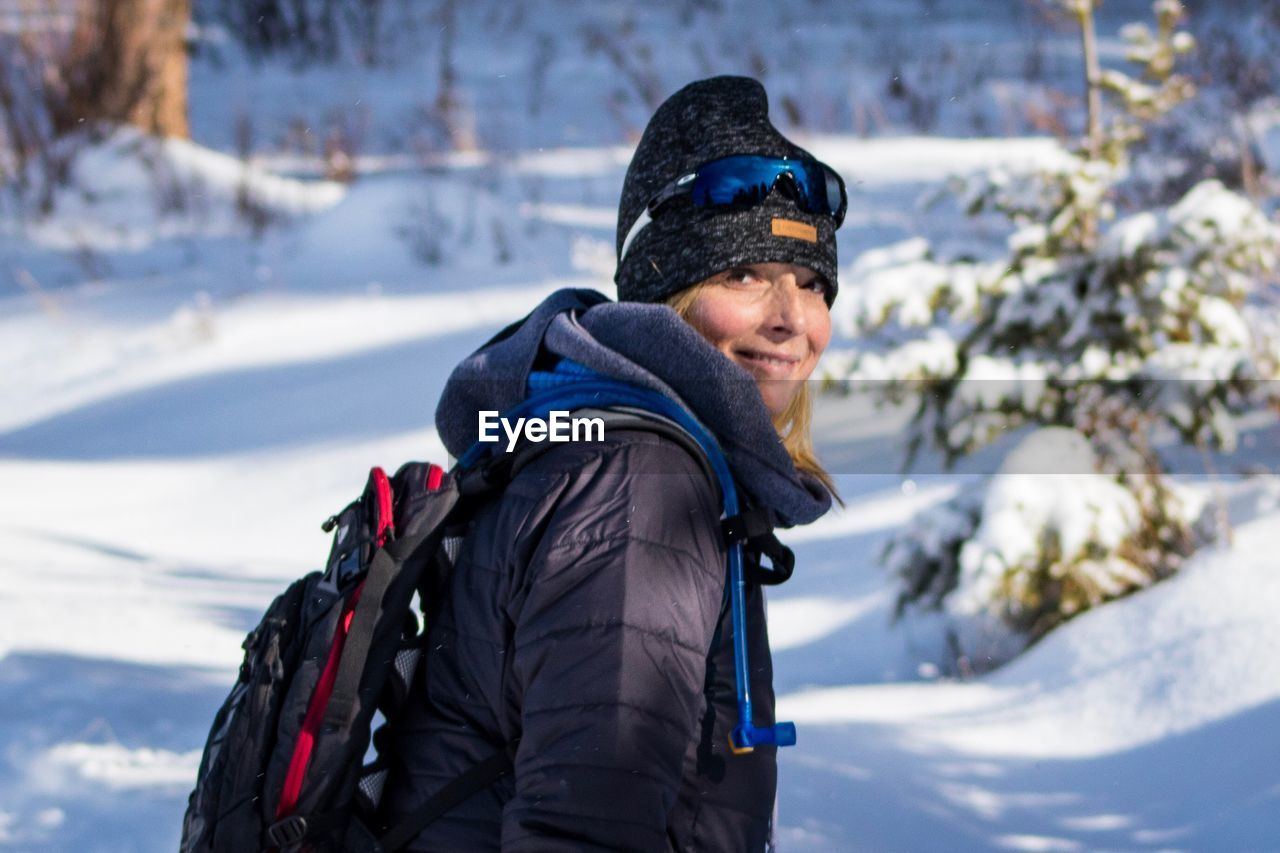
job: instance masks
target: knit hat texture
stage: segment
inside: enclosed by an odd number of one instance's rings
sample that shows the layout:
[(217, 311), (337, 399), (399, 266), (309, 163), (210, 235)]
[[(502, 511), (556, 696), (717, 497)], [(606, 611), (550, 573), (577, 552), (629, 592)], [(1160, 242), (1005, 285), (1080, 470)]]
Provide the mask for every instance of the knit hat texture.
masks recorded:
[[(775, 262), (806, 266), (829, 280), (832, 300), (837, 286), (837, 257), (834, 220), (828, 215), (805, 213), (786, 193), (775, 189), (760, 205), (744, 209), (696, 208), (678, 201), (663, 209), (637, 233), (615, 273), (619, 301), (658, 302), (702, 280), (736, 265)], [(652, 197), (668, 183), (710, 161), (724, 156), (746, 154), (793, 158), (812, 155), (785, 138), (769, 121), (767, 94), (760, 82), (747, 77), (720, 76), (688, 84), (661, 104), (645, 129), (628, 169), (619, 208), (616, 249), (620, 256), (626, 236)]]

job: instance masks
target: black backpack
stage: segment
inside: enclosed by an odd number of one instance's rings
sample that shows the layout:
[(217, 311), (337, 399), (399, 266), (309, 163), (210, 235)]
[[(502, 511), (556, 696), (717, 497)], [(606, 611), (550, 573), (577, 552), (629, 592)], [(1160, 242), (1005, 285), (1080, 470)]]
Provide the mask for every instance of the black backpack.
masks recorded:
[[(499, 491), (522, 466), (555, 445), (528, 444), (474, 467), (446, 471), (432, 463), (408, 462), (391, 477), (374, 467), (362, 496), (323, 524), (334, 538), (326, 568), (301, 578), (275, 599), (257, 627), (248, 634), (238, 680), (215, 716), (183, 823), (181, 853), (242, 853), (257, 850), (304, 851), (391, 851), (403, 846), (438, 816), (510, 771), (516, 743), (509, 743), (453, 781), (397, 826), (382, 829), (376, 816), (387, 769), (377, 753), (386, 744), (423, 652), (428, 629), (415, 614), (429, 615), (458, 554), (469, 521), (480, 504)], [(713, 476), (705, 453), (686, 431), (670, 420), (648, 412), (590, 409), (613, 428), (638, 428), (663, 434), (686, 446)], [(372, 739), (374, 758), (365, 762)]]

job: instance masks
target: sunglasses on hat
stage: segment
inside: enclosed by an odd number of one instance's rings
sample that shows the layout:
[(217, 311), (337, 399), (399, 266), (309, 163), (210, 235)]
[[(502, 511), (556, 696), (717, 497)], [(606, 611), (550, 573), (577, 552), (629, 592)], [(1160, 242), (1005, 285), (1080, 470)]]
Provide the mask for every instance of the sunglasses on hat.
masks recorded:
[(624, 239), (619, 258), (620, 263), (635, 236), (672, 200), (687, 196), (694, 208), (744, 208), (760, 205), (781, 183), (802, 210), (812, 214), (831, 216), (837, 228), (842, 224), (847, 208), (847, 196), (844, 182), (834, 170), (812, 158), (780, 158), (757, 155), (732, 155), (711, 161), (667, 184), (652, 197)]

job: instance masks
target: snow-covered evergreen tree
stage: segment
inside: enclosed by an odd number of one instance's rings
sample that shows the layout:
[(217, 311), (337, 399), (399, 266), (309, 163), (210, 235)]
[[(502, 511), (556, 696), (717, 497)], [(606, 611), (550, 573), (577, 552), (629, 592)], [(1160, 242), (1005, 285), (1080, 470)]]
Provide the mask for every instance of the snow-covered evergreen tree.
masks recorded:
[(1173, 72), (1177, 57), (1193, 48), (1190, 36), (1176, 28), (1184, 10), (1178, 0), (1155, 1), (1156, 29), (1132, 23), (1121, 32), (1138, 76), (1099, 68), (1093, 26), (1094, 0), (1058, 0), (1080, 22), (1088, 99), (1088, 133), (1078, 148), (1028, 174), (993, 171), (956, 185), (967, 211), (1003, 214), (1012, 227), (1005, 256), (991, 261), (940, 262), (921, 239), (859, 258), (839, 322), (861, 347), (828, 362), (835, 378), (888, 380), (891, 396), (919, 400), (909, 447), (912, 458), (926, 444), (941, 450), (949, 464), (1019, 426), (1035, 425), (1073, 430), (1088, 447), (1092, 467), (1109, 485), (1089, 485), (1091, 495), (1107, 493), (1107, 514), (1126, 523), (1097, 536), (1065, 536), (1060, 514), (1074, 511), (1084, 519), (1100, 505), (1079, 494), (1051, 513), (1018, 518), (1031, 550), (988, 549), (993, 497), (1007, 488), (998, 477), (984, 502), (965, 497), (932, 513), (888, 547), (887, 560), (904, 581), (903, 602), (973, 611), (976, 601), (1033, 636), (1093, 604), (1125, 594), (1173, 571), (1197, 541), (1190, 512), (1167, 479), (1148, 438), (1159, 425), (1171, 427), (1184, 442), (1229, 448), (1235, 440), (1230, 415), (1255, 404), (1277, 374), (1277, 344), (1249, 303), (1259, 278), (1276, 267), (1280, 232), (1255, 205), (1214, 181), (1200, 183), (1168, 209), (1116, 211), (1112, 191), (1129, 173), (1129, 146), (1141, 137), (1144, 125), (1192, 95), (1191, 82)]
[[(983, 632), (969, 630), (965, 652), (973, 662), (990, 658), (991, 627), (982, 624), (985, 617), (994, 616), (1027, 639), (1035, 639), (1078, 612), (1171, 575), (1199, 544), (1211, 537), (1214, 518), (1198, 494), (1159, 477), (1132, 478), (1123, 484), (1111, 475), (1097, 472), (1101, 463), (1089, 441), (1078, 431), (1063, 427), (1043, 427), (1032, 432), (1008, 455), (983, 491), (966, 491), (917, 515), (912, 524), (887, 544), (882, 560), (903, 583), (898, 602), (898, 614), (913, 605), (946, 609), (967, 620), (976, 619)], [(1016, 651), (1017, 645), (997, 635), (1002, 648)]]

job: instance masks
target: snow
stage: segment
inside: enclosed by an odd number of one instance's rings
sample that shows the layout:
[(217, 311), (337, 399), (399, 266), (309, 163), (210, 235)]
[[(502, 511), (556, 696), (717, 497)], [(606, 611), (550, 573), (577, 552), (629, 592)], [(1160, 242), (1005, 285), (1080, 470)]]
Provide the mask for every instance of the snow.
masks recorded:
[[(69, 180), (76, 189), (57, 192), (57, 217), (22, 224), (20, 236), (38, 246), (66, 251), (81, 249), (143, 251), (159, 240), (192, 234), (208, 236), (234, 228), (233, 203), (241, 192), (248, 201), (278, 214), (294, 215), (320, 212), (339, 203), (347, 192), (343, 185), (328, 181), (304, 182), (272, 174), (260, 167), (182, 139), (150, 139), (128, 127), (114, 131), (105, 142), (95, 145), (82, 140)], [(182, 217), (156, 207), (156, 197), (167, 197), (169, 207), (190, 214)], [(17, 222), (5, 221), (5, 230), (16, 230)]]
[(924, 137), (900, 137), (859, 141), (822, 136), (801, 137), (807, 147), (844, 175), (865, 186), (943, 181), (956, 175), (975, 172), (1000, 163), (1013, 171), (1023, 171), (1057, 162), (1061, 156), (1061, 145), (1052, 138), (984, 139), (944, 139)]
[[(56, 375), (13, 372), (11, 405), (0, 411), (0, 427), (12, 429), (114, 396), (181, 380), (239, 370), (264, 369), (353, 356), (394, 345), (502, 325), (527, 313), (544, 297), (561, 286), (594, 285), (596, 281), (563, 279), (489, 290), (490, 299), (476, 300), (466, 292), (394, 296), (373, 292), (336, 296), (249, 294), (215, 311), (208, 295), (199, 292), (159, 322), (137, 329), (107, 323), (52, 329), (60, 341), (74, 342), (73, 353), (51, 366)], [(50, 331), (42, 330), (38, 341), (19, 319), (0, 319), (0, 331), (9, 334), (21, 352), (41, 347)]]
[[(1177, 578), (1117, 604), (1094, 610), (1055, 632), (1008, 666), (976, 683), (897, 684), (820, 689), (782, 695), (779, 714), (799, 724), (802, 752), (806, 735), (822, 741), (822, 749), (783, 764), (782, 784), (801, 788), (786, 814), (811, 834), (818, 849), (841, 849), (838, 839), (854, 837), (869, 849), (928, 849), (945, 831), (948, 849), (994, 849), (1014, 838), (1038, 837), (1071, 849), (1248, 849), (1269, 847), (1278, 789), (1268, 768), (1280, 751), (1268, 732), (1280, 719), (1275, 656), (1268, 652), (1280, 638), (1271, 612), (1280, 590), (1266, 544), (1274, 527), (1274, 519), (1238, 528), (1235, 551), (1203, 556)], [(856, 837), (838, 834), (847, 820), (860, 828)]]
[[(579, 46), (582, 24), (624, 16), (614, 3), (579, 10), (540, 1), (529, 6), (530, 25), (556, 34), (544, 111), (518, 126), (535, 56), (518, 24), (485, 42), (474, 17), (511, 11), (466, 5), (459, 63), (482, 139), (506, 144), (462, 153), (391, 146), (417, 101), (434, 95), (434, 50), (382, 67), (295, 69), (281, 61), (197, 60), (192, 83), (196, 142), (155, 142), (124, 131), (85, 151), (51, 218), (22, 221), (0, 209), (0, 745), (0, 849), (171, 851), (206, 733), (240, 661), (240, 642), (274, 595), (328, 553), (320, 522), (354, 496), (370, 466), (446, 457), (431, 418), (444, 378), (458, 360), (559, 286), (596, 287), (610, 295), (617, 196), (646, 105), (604, 58)], [(955, 664), (943, 615), (919, 613), (893, 621), (898, 585), (878, 556), (917, 514), (978, 490), (992, 453), (948, 474), (933, 457), (908, 476), (900, 472), (907, 412), (870, 411), (865, 401), (818, 397), (819, 448), (848, 504), (807, 527), (781, 533), (799, 557), (795, 578), (768, 593), (779, 718), (797, 721), (800, 744), (780, 753), (780, 850), (920, 850), (1271, 849), (1280, 833), (1280, 658), (1280, 578), (1271, 541), (1280, 518), (1274, 419), (1235, 425), (1263, 472), (1250, 479), (1185, 476), (1188, 494), (1222, 501), (1235, 524), (1232, 541), (1192, 558), (1176, 577), (1078, 616), (997, 671), (971, 678)], [(844, 105), (881, 134), (866, 138), (817, 118), (794, 135), (848, 178), (852, 207), (841, 240), (842, 286), (830, 363), (847, 357), (858, 333), (886, 316), (926, 325), (888, 350), (858, 354), (862, 379), (947, 371), (955, 356), (926, 292), (937, 270), (927, 246), (958, 247), (976, 260), (940, 309), (949, 319), (970, 316), (1006, 237), (916, 201), (952, 176), (997, 166), (1009, 197), (1031, 206), (1037, 196), (1014, 175), (1069, 167), (1060, 144), (1046, 137), (996, 137), (1044, 92), (1009, 75), (1005, 66), (1023, 61), (1021, 18), (995, 14), (984, 4), (888, 3), (870, 10), (782, 3), (733, 24), (692, 3), (693, 27), (641, 15), (627, 45), (710, 31), (716, 70), (734, 71), (752, 28), (767, 26), (782, 39), (766, 78), (775, 112), (787, 93), (812, 115)], [(1093, 478), (1044, 471), (1006, 474), (990, 492), (980, 547), (1008, 558), (1021, 552), (1023, 524), (1052, 521), (1070, 541), (1122, 532), (1130, 508)], [(315, 158), (276, 144), (287, 121), (313, 122), (362, 99), (376, 125), (350, 185), (321, 180)], [(1119, 253), (1194, 227), (1218, 234), (1269, 228), (1210, 185), (1159, 220), (1122, 220), (1106, 234)], [(920, 57), (942, 55), (940, 41), (962, 58), (936, 67), (938, 92), (985, 63), (990, 76), (939, 107), (939, 135), (922, 136), (883, 93), (896, 50), (907, 82), (922, 89)], [(1237, 364), (1244, 340), (1236, 315), (1211, 298), (1196, 305), (1213, 345), (1164, 346), (1148, 365), (1154, 376), (1221, 375)], [(966, 394), (1024, 393), (1047, 373), (1035, 360), (992, 360)], [(702, 73), (680, 44), (655, 72), (666, 89)], [(1074, 45), (1054, 35), (1042, 44), (1052, 72), (1075, 81)], [(260, 133), (251, 157), (235, 157), (232, 128), (243, 113)], [(1067, 440), (1030, 454), (1059, 473), (1080, 451)], [(967, 122), (1007, 91), (1014, 114), (985, 116), (985, 133)], [(1267, 158), (1275, 154), (1273, 113), (1257, 113)], [(268, 220), (258, 228), (236, 206), (247, 198)], [(1031, 214), (1011, 248), (1041, 235)], [(1117, 21), (1146, 2), (1105, 3)], [(1176, 265), (1153, 289), (1180, 293)], [(1041, 270), (1010, 286), (1035, 287), (1053, 276)], [(13, 10), (0, 0), (0, 29), (12, 29)], [(814, 55), (825, 56), (822, 75), (806, 73)]]
[(1019, 577), (1037, 564), (1042, 548), (1040, 537), (1048, 531), (1055, 535), (1066, 560), (1083, 553), (1092, 544), (1111, 551), (1133, 532), (1139, 521), (1139, 508), (1133, 495), (1109, 478), (1096, 473), (1095, 455), (1087, 440), (1077, 432), (1059, 427), (1037, 430), (1021, 442), (1006, 457), (984, 497), (980, 524), (960, 551), (961, 583), (947, 605), (956, 613), (976, 613), (996, 607), (1001, 584), (1012, 583), (1016, 591)]
[(919, 745), (966, 757), (1041, 759), (1095, 757), (1136, 749), (1274, 701), (1280, 666), (1264, 651), (1280, 638), (1280, 630), (1266, 614), (1280, 587), (1272, 562), (1262, 555), (1269, 524), (1255, 523), (1238, 528), (1235, 548), (1252, 547), (1253, 558), (1242, 558), (1240, 552), (1204, 554), (1174, 581), (1156, 586), (1122, 604), (1088, 612), (980, 683), (888, 685), (804, 691), (788, 696), (779, 713), (802, 723), (862, 722), (897, 723), (896, 731)]
[(1142, 246), (1152, 243), (1162, 229), (1159, 217), (1151, 211), (1143, 211), (1116, 223), (1105, 236), (1097, 252), (1101, 257), (1114, 260), (1134, 256)]
[[(46, 775), (45, 783), (55, 790), (65, 783), (59, 776), (73, 774), (87, 781), (100, 784), (108, 790), (123, 791), (140, 788), (163, 787), (184, 790), (199, 767), (200, 749), (181, 754), (145, 748), (130, 750), (114, 744), (63, 743), (48, 751), (43, 758), (44, 768), (37, 767), (35, 774)], [(38, 822), (56, 826), (60, 821), (47, 816)], [(58, 810), (48, 810), (56, 814)]]

